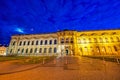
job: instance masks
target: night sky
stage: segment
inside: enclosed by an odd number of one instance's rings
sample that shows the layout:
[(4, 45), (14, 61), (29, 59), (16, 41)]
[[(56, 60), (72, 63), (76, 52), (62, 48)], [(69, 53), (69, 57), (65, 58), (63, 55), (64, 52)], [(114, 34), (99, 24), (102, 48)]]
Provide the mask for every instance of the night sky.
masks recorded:
[(19, 34), (33, 34), (44, 33), (55, 32), (61, 30), (67, 29), (74, 30), (82, 31), (89, 30), (96, 30), (115, 29), (120, 29), (120, 0), (0, 0), (0, 44), (3, 45), (8, 45), (10, 40), (10, 38), (12, 35)]

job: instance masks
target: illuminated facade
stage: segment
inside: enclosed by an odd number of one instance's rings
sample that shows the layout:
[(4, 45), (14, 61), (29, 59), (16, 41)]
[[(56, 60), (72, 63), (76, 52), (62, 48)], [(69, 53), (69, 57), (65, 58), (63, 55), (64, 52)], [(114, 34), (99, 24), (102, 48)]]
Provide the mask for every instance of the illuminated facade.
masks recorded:
[(1, 46), (0, 49), (0, 55), (6, 55), (7, 49), (5, 46)]
[(120, 30), (108, 30), (90, 31), (86, 31), (80, 32), (72, 30), (63, 30), (65, 31), (60, 31), (55, 33), (41, 34), (23, 35), (18, 35), (12, 36), (11, 40), (9, 45), (8, 54), (14, 54), (27, 56), (28, 55), (120, 55)]

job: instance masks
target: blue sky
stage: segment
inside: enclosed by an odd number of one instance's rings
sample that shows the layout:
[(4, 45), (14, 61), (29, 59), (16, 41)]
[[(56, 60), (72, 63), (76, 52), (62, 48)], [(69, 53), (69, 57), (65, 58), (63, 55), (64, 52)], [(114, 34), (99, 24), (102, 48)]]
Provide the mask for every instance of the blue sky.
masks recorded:
[(0, 0), (0, 44), (9, 44), (10, 38), (10, 36), (17, 34), (33, 34), (44, 33), (55, 32), (59, 30), (63, 30), (66, 29), (82, 31), (89, 30), (96, 30), (115, 29), (120, 29), (120, 1), (118, 0)]

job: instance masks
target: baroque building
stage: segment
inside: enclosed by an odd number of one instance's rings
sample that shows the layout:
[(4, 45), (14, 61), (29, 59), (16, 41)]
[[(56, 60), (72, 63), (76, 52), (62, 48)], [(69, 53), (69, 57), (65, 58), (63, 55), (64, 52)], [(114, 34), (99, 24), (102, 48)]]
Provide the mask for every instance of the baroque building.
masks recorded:
[(11, 39), (8, 50), (8, 54), (16, 54), (20, 56), (35, 55), (77, 55), (75, 56), (80, 55), (118, 55), (116, 56), (120, 55), (120, 30), (107, 30), (89, 31), (84, 31), (66, 30), (62, 30), (64, 31), (59, 31), (55, 33), (41, 34), (22, 35), (15, 35), (11, 37)]

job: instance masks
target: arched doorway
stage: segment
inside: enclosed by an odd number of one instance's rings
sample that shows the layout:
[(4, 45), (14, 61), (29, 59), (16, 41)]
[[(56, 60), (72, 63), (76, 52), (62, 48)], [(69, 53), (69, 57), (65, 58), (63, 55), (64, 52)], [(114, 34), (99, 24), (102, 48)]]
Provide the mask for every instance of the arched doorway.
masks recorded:
[(66, 49), (66, 55), (68, 55), (69, 51), (70, 50)]

